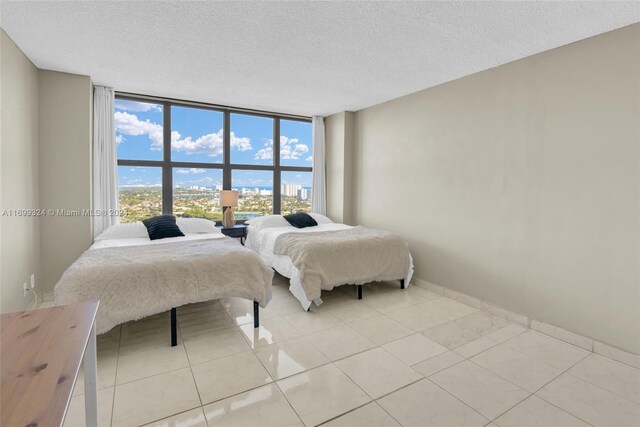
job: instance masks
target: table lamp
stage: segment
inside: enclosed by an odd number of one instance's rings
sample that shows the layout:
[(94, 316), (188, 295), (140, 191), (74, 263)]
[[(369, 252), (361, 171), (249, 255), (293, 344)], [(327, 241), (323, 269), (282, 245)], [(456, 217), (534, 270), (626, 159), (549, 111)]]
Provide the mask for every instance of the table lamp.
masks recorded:
[(223, 190), (220, 194), (220, 204), (223, 208), (224, 212), (223, 215), (222, 223), (225, 228), (229, 228), (234, 227), (236, 222), (234, 217), (233, 208), (238, 206), (238, 191), (234, 190)]

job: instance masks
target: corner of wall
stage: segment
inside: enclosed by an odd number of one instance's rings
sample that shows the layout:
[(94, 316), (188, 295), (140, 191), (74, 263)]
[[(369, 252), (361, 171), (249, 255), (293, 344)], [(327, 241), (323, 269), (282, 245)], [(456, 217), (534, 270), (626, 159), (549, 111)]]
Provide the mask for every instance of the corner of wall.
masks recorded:
[(4, 31), (0, 28), (0, 86), (2, 90), (0, 94), (1, 127), (0, 164), (0, 207), (9, 211), (9, 215), (3, 215), (0, 221), (0, 250), (3, 254), (0, 258), (0, 311), (7, 312), (24, 310), (35, 304), (33, 294), (23, 296), (22, 283), (29, 283), (31, 274), (36, 274), (36, 291), (40, 291), (41, 265), (40, 247), (41, 231), (41, 221), (38, 216), (10, 213), (25, 210), (34, 210), (39, 208), (38, 103), (38, 91), (37, 68)]
[[(42, 217), (41, 230), (42, 278), (43, 292), (51, 292), (62, 274), (92, 243), (91, 216), (80, 213), (91, 209), (92, 109), (92, 99), (93, 87), (90, 77), (47, 70), (39, 70), (38, 75), (39, 84), (38, 97), (39, 118), (38, 125), (40, 135), (38, 148), (40, 157), (48, 160), (40, 164), (40, 206), (45, 209), (53, 209), (61, 213), (51, 217)], [(64, 100), (64, 108), (60, 108), (60, 100)]]
[(344, 123), (344, 172), (343, 195), (343, 223), (354, 225), (355, 219), (353, 213), (354, 196), (353, 183), (353, 170), (355, 135), (355, 117), (356, 113), (352, 112), (345, 112)]

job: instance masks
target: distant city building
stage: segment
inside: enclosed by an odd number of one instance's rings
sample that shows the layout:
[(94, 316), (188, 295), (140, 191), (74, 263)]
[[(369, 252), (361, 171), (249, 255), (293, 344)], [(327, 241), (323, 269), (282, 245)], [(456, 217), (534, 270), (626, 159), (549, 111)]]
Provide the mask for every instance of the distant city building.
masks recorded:
[(297, 197), (298, 195), (298, 191), (304, 188), (300, 185), (296, 184), (283, 184), (281, 188), (281, 192), (283, 196), (293, 197)]
[(298, 201), (303, 201), (310, 200), (311, 198), (311, 190), (304, 188), (302, 188), (297, 191), (296, 197)]

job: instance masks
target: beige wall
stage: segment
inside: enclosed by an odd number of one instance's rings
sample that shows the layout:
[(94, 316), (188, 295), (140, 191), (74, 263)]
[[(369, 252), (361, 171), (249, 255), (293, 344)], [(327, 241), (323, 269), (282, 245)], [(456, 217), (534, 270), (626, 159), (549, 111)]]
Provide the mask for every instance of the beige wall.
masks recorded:
[(415, 259), (417, 277), (449, 287), (638, 354), (640, 351), (640, 23), (359, 111), (356, 115), (356, 142), (354, 160), (354, 222), (395, 231), (408, 241)]
[[(0, 209), (35, 209), (74, 210), (91, 209), (91, 192), (92, 84), (89, 77), (37, 69), (4, 32), (0, 28), (1, 48), (1, 82), (0, 86), (1, 108), (1, 138)], [(29, 281), (32, 273), (36, 274), (36, 292), (51, 293), (61, 274), (92, 243), (91, 220), (89, 216), (47, 216), (37, 218), (2, 216), (0, 228), (1, 298), (0, 310), (4, 312), (24, 310), (34, 300), (33, 296), (23, 297), (22, 284)]]
[(351, 112), (344, 112), (325, 118), (325, 153), (327, 189), (327, 215), (335, 221), (349, 224), (352, 220), (351, 204), (352, 192), (352, 178), (351, 169), (353, 150), (353, 137), (355, 114)]
[[(0, 155), (0, 210), (11, 209), (38, 209), (38, 130), (37, 126), (38, 108), (38, 70), (6, 34), (4, 30), (0, 29)], [(36, 284), (40, 282), (40, 234), (39, 219), (32, 217), (19, 217), (2, 215), (0, 224), (0, 311), (5, 312), (23, 310), (35, 301), (33, 295), (23, 297), (22, 284), (29, 281), (32, 273), (36, 273)]]
[[(90, 77), (51, 71), (40, 70), (38, 74), (39, 82), (39, 112), (38, 117), (40, 140), (39, 146), (40, 164), (40, 206), (46, 209), (87, 210), (91, 208), (91, 151), (92, 129), (91, 125), (92, 99), (92, 85)], [(92, 244), (91, 218), (87, 216), (47, 216), (42, 218), (41, 228), (42, 283), (44, 292), (51, 292), (64, 270)]]

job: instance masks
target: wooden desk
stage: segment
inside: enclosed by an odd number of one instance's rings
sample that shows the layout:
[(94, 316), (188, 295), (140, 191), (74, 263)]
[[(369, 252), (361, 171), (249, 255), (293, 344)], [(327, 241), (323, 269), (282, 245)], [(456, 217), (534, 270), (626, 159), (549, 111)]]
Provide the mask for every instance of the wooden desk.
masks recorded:
[(87, 302), (78, 304), (25, 312), (0, 315), (1, 334), (0, 338), (1, 388), (0, 425), (10, 427), (35, 427), (62, 426), (82, 361), (84, 356), (85, 400), (86, 426), (97, 427), (97, 379), (95, 319), (99, 302)]

